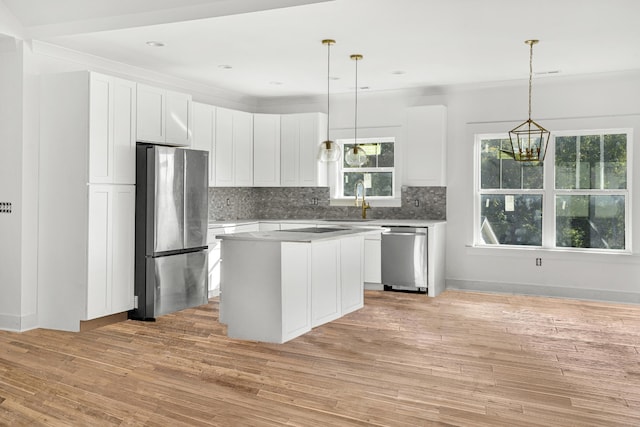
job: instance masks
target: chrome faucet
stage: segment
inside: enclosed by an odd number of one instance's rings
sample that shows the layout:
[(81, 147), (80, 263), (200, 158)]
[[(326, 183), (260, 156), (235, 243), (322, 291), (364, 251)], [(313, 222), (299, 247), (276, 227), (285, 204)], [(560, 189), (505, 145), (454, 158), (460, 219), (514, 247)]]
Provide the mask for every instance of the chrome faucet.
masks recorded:
[(365, 186), (363, 180), (358, 180), (355, 185), (354, 189), (355, 197), (355, 205), (359, 207), (358, 198), (358, 186), (360, 185), (362, 189), (362, 200), (361, 204), (362, 208), (362, 219), (366, 219), (366, 210), (371, 208), (370, 207), (369, 203), (365, 201), (365, 191), (366, 193)]

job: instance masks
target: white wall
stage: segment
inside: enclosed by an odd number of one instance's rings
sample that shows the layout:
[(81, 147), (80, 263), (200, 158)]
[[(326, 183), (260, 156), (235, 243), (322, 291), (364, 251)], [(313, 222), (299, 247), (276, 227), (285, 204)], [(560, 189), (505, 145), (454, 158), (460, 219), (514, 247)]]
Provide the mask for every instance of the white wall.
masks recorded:
[(6, 329), (19, 330), (21, 326), (22, 303), (21, 298), (22, 292), (21, 285), (22, 215), (23, 211), (22, 200), (22, 85), (22, 44), (11, 38), (0, 39), (0, 101), (0, 170), (0, 202), (12, 202), (12, 214), (0, 213), (0, 326)]
[[(526, 82), (507, 86), (454, 91), (448, 95), (449, 114), (448, 189), (447, 283), (449, 287), (483, 290), (586, 298), (640, 303), (640, 150), (637, 143), (640, 138), (640, 73), (618, 73), (576, 78), (550, 78), (534, 80), (532, 115), (534, 119), (552, 131), (565, 129), (611, 127), (633, 127), (636, 139), (633, 150), (632, 207), (632, 229), (633, 255), (582, 254), (556, 250), (513, 250), (472, 248), (474, 217), (472, 206), (474, 189), (473, 136), (476, 132), (504, 132), (526, 119), (527, 97)], [(535, 267), (535, 257), (544, 259), (541, 267)]]
[[(442, 104), (448, 106), (447, 199), (447, 287), (454, 288), (597, 299), (640, 303), (640, 146), (633, 150), (633, 197), (632, 215), (634, 249), (632, 255), (581, 254), (549, 250), (516, 250), (472, 248), (474, 216), (473, 212), (474, 182), (473, 136), (475, 132), (506, 132), (527, 118), (527, 82), (523, 81), (438, 89), (431, 93), (421, 90), (375, 93), (359, 93), (358, 127), (401, 126), (405, 108), (410, 106)], [(533, 105), (533, 118), (552, 130), (590, 127), (633, 127), (636, 139), (640, 141), (640, 72), (575, 77), (550, 77), (534, 80)], [(334, 94), (331, 99), (331, 119), (332, 136), (353, 128), (353, 94)], [(326, 98), (262, 101), (257, 107), (262, 112), (293, 112), (326, 111)], [(543, 257), (543, 267), (535, 267), (535, 257)]]

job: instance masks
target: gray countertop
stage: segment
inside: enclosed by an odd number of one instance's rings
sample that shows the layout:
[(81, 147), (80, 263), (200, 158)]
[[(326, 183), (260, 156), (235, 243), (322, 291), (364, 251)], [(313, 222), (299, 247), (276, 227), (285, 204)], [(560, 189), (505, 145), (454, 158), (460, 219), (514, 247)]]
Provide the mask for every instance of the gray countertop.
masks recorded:
[(374, 227), (395, 226), (431, 227), (437, 224), (443, 224), (447, 222), (443, 220), (426, 220), (404, 219), (373, 219), (369, 220), (349, 219), (281, 219), (259, 220), (241, 220), (209, 221), (209, 227), (220, 227), (235, 226), (249, 224), (256, 224), (261, 222), (266, 223), (291, 223), (314, 224), (321, 226), (337, 226), (360, 227), (370, 226)]
[(284, 242), (297, 242), (304, 243), (322, 240), (336, 239), (351, 235), (365, 234), (379, 231), (363, 228), (340, 228), (334, 227), (303, 228), (299, 229), (270, 231), (256, 232), (244, 232), (238, 233), (217, 235), (216, 238), (224, 240), (257, 241)]

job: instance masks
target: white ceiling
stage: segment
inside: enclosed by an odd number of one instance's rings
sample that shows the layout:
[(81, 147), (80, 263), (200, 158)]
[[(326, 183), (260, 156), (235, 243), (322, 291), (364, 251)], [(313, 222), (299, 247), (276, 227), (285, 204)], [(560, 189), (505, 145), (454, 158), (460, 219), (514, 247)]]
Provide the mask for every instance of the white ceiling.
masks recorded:
[[(524, 79), (528, 77), (528, 49), (523, 40), (534, 38), (542, 40), (534, 49), (534, 72), (560, 72), (544, 77), (640, 69), (640, 26), (637, 22), (640, 12), (639, 0), (334, 0), (1, 0), (21, 23), (28, 37), (200, 83), (258, 97), (300, 96), (327, 93), (327, 50), (320, 40), (331, 37), (338, 42), (331, 48), (332, 92), (353, 91), (356, 64), (348, 58), (351, 53), (364, 54), (364, 60), (358, 63), (358, 85), (380, 90)], [(162, 41), (166, 46), (159, 48), (148, 47), (145, 42), (151, 40)], [(232, 69), (222, 69), (220, 65), (231, 65)]]

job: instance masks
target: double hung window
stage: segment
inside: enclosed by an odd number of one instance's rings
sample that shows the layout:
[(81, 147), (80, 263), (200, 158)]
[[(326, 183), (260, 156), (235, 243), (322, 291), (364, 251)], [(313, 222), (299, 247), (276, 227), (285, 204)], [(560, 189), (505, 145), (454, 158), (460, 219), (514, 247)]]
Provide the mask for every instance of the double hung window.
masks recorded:
[(550, 142), (545, 162), (531, 163), (517, 162), (504, 153), (511, 148), (507, 135), (476, 135), (476, 143), (479, 174), (476, 196), (476, 245), (507, 245), (555, 248), (577, 248), (584, 250), (629, 251), (629, 187), (628, 148), (631, 143), (631, 132), (627, 130), (589, 131), (555, 132)]
[(366, 155), (366, 162), (360, 166), (351, 166), (346, 163), (344, 154), (355, 145), (353, 139), (348, 140), (344, 139), (337, 142), (343, 147), (342, 163), (339, 173), (339, 188), (338, 194), (343, 198), (355, 197), (355, 185), (361, 180), (366, 190), (366, 197), (376, 199), (394, 198), (395, 172), (395, 159), (394, 138), (372, 138), (362, 139), (358, 138), (358, 147), (363, 150)]

